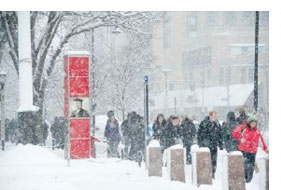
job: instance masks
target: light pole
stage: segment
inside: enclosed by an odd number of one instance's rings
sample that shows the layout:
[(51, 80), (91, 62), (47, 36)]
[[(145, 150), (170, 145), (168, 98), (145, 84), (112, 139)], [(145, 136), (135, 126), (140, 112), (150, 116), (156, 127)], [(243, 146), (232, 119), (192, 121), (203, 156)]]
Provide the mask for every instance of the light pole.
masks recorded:
[(4, 152), (5, 144), (5, 121), (4, 104), (5, 100), (4, 98), (5, 90), (6, 74), (5, 72), (1, 72), (0, 75), (0, 93), (1, 109), (1, 141), (2, 149)]
[(162, 70), (163, 74), (164, 72), (165, 87), (165, 99), (164, 101), (165, 115), (169, 114), (168, 113), (168, 109), (167, 111), (168, 107), (168, 94), (167, 79), (167, 73), (171, 71), (169, 70)]
[(146, 157), (147, 153), (146, 150), (147, 152), (146, 148), (147, 144), (147, 131), (149, 123), (149, 90), (148, 81), (148, 77), (146, 74), (144, 77), (144, 111), (145, 127), (144, 131), (145, 139), (145, 152), (144, 150), (145, 164), (147, 168), (147, 161)]
[(258, 46), (259, 30), (259, 13), (260, 12), (256, 11), (255, 18), (255, 61), (254, 78), (254, 107), (256, 113), (258, 109)]

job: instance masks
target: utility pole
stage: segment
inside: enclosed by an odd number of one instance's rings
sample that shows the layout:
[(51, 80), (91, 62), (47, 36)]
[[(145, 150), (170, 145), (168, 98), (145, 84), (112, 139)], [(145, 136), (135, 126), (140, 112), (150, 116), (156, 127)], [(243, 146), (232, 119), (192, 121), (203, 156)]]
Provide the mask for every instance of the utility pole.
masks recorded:
[(255, 57), (254, 74), (254, 109), (256, 113), (258, 109), (258, 45), (259, 29), (259, 13), (260, 12), (256, 11), (255, 18)]
[[(94, 65), (95, 51), (94, 47), (95, 43), (94, 39), (94, 33), (95, 31), (93, 27), (91, 30), (91, 59), (90, 66), (91, 76), (92, 84), (90, 100), (91, 104), (91, 123), (93, 136), (95, 136), (95, 129), (96, 131), (95, 124), (95, 117), (94, 110), (96, 106), (95, 105), (94, 98), (93, 100), (94, 94), (95, 80)], [(91, 144), (93, 147), (91, 149), (91, 156), (94, 158), (96, 158), (96, 150), (95, 143), (93, 142), (91, 142)]]
[(145, 125), (145, 129), (144, 133), (145, 137), (145, 152), (144, 150), (145, 156), (144, 154), (145, 158), (145, 164), (147, 168), (147, 162), (146, 158), (147, 152), (146, 148), (147, 144), (147, 134), (149, 122), (149, 103), (148, 105), (149, 101), (148, 81), (148, 77), (146, 74), (144, 77), (144, 113)]
[(165, 115), (168, 115), (168, 87), (167, 84), (168, 86), (167, 81), (168, 83), (167, 78), (167, 73), (171, 71), (169, 70), (162, 70), (163, 74), (164, 72), (165, 82), (165, 98), (164, 103)]

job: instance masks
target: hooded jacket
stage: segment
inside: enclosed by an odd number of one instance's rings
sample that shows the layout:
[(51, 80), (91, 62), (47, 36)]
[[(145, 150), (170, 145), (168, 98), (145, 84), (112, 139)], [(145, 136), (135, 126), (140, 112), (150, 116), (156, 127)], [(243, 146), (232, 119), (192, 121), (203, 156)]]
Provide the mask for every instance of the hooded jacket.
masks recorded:
[(257, 149), (259, 144), (259, 139), (261, 140), (263, 147), (264, 151), (268, 150), (268, 149), (260, 132), (257, 127), (254, 127), (252, 130), (247, 124), (244, 128), (243, 124), (240, 124), (234, 131), (232, 134), (233, 137), (238, 140), (238, 150), (245, 152), (252, 153), (257, 153)]
[(219, 146), (221, 150), (223, 148), (222, 139), (222, 130), (221, 126), (218, 121), (212, 122), (209, 117), (208, 115), (204, 120), (200, 123), (198, 131), (197, 139), (199, 147), (208, 147), (212, 149), (214, 149), (218, 146)]

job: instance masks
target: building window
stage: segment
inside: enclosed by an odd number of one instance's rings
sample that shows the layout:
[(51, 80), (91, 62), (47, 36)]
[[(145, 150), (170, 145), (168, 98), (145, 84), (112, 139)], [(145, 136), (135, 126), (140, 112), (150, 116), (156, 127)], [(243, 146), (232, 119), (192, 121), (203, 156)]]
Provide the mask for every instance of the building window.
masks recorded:
[(204, 69), (201, 73), (201, 81), (205, 81), (205, 72)]
[(220, 68), (220, 71), (219, 82), (221, 85), (224, 84), (224, 68)]
[(190, 72), (189, 74), (189, 78), (192, 82), (193, 78), (193, 72)]
[(170, 46), (170, 22), (171, 16), (170, 14), (172, 13), (168, 12), (164, 12), (163, 30), (163, 44), (164, 48), (169, 48)]
[(259, 14), (259, 18), (260, 26), (263, 27), (267, 28), (268, 30), (269, 26), (269, 12), (267, 11), (261, 11)]
[(250, 83), (254, 81), (254, 69), (250, 68), (248, 71), (248, 82)]
[(188, 38), (191, 38), (196, 36), (197, 26), (198, 28), (198, 23), (197, 12), (187, 12), (187, 34)]
[(217, 25), (217, 12), (213, 11), (209, 12), (207, 12), (207, 25), (209, 26), (213, 26)]
[(183, 53), (183, 65), (185, 66), (194, 65), (198, 65), (211, 64), (211, 47), (204, 47), (206, 48), (202, 48), (188, 51)]
[(207, 72), (207, 80), (210, 80), (211, 78), (211, 71), (209, 69)]
[(169, 85), (169, 91), (174, 91), (174, 85), (175, 84), (171, 83)]
[(247, 11), (243, 12), (243, 14), (242, 21), (244, 25), (254, 25), (255, 23), (255, 11)]
[(240, 70), (241, 74), (240, 82), (243, 84), (246, 83), (246, 71), (244, 67), (243, 66)]
[(235, 25), (236, 21), (236, 16), (235, 12), (231, 11), (227, 12), (224, 12), (224, 25), (227, 26), (231, 26)]
[(226, 68), (226, 82), (227, 84), (231, 84), (231, 73), (232, 75), (231, 71), (231, 67), (230, 66)]

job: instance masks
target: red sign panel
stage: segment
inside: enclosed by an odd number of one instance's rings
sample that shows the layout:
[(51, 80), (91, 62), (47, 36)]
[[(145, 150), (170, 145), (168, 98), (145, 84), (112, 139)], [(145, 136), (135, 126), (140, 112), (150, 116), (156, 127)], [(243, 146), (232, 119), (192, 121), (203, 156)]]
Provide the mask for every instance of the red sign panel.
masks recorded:
[(85, 158), (89, 158), (90, 152), (90, 139), (79, 139), (81, 140), (72, 139), (70, 145), (71, 146), (70, 153), (70, 158), (73, 159)]
[(71, 128), (70, 134), (70, 138), (90, 138), (90, 134), (89, 133), (90, 130), (89, 125), (90, 127), (89, 119), (71, 119), (70, 122), (70, 130)]
[(89, 81), (88, 77), (71, 77), (69, 78), (70, 86), (70, 97), (89, 97)]
[(68, 120), (69, 128), (70, 150), (70, 159), (86, 158), (90, 158), (90, 148), (91, 144), (90, 133), (90, 119), (89, 98), (90, 94), (89, 75), (89, 56), (85, 55), (81, 56), (77, 51), (77, 55), (73, 54), (65, 56), (64, 60), (65, 72), (64, 84), (65, 92), (65, 115)]
[(70, 57), (69, 60), (69, 73), (70, 77), (73, 76), (89, 76), (89, 57)]

